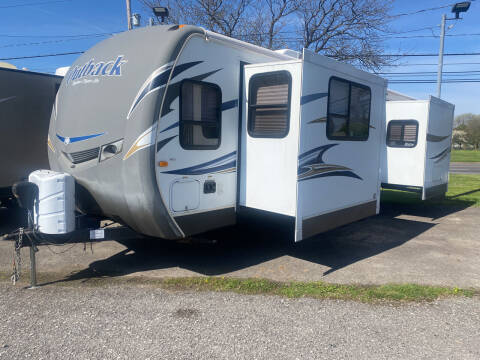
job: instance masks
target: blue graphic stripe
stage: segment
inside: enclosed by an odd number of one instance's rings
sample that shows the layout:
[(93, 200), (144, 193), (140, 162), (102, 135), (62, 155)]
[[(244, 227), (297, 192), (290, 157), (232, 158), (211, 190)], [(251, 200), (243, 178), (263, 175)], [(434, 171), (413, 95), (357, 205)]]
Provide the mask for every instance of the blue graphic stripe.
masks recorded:
[[(236, 159), (231, 159), (232, 158), (236, 156), (236, 151), (228, 154), (207, 162), (197, 165), (181, 169), (164, 172), (162, 173), (171, 174), (196, 175), (208, 173), (219, 171), (227, 169), (231, 167), (235, 167)], [(222, 161), (231, 160), (229, 163), (219, 165)], [(214, 167), (207, 167), (211, 165), (214, 165)]]
[(57, 138), (61, 141), (65, 143), (67, 138), (69, 143), (73, 143), (82, 141), (101, 136), (105, 134), (105, 132), (101, 133), (76, 137), (69, 137), (71, 138), (61, 136), (58, 134), (56, 134)]
[(441, 161), (446, 158), (451, 151), (451, 148), (450, 147), (446, 149), (447, 150), (443, 152), (442, 151), (441, 156), (438, 157), (438, 154), (437, 156), (438, 158), (433, 162), (437, 163)]
[(162, 133), (177, 127), (179, 126), (179, 122), (175, 122), (175, 123), (169, 126), (160, 132), (161, 133)]
[(441, 152), (435, 156), (430, 158), (430, 159), (434, 159), (439, 158), (446, 154), (450, 149), (451, 151), (450, 147), (449, 147), (445, 149)]
[(333, 172), (324, 173), (315, 175), (311, 177), (304, 178), (299, 180), (300, 181), (308, 180), (317, 178), (338, 176), (354, 178), (361, 180), (364, 180), (359, 176), (351, 171), (331, 171)]
[(318, 99), (328, 96), (328, 93), (313, 93), (315, 94), (306, 95), (302, 96), (300, 101), (301, 105), (303, 105)]
[(172, 74), (172, 79), (181, 73), (203, 62), (204, 61), (196, 61), (194, 62), (190, 62), (178, 65), (174, 68), (172, 73), (171, 71), (172, 67), (169, 67), (153, 78), (148, 85), (144, 88), (142, 92), (138, 97), (135, 102), (130, 113), (134, 110), (140, 101), (151, 91), (167, 84), (171, 72)]
[(182, 169), (164, 172), (162, 172), (166, 174), (187, 175), (203, 175), (205, 174), (219, 172), (224, 170), (231, 169), (236, 167), (236, 160), (234, 160), (230, 162), (223, 165), (216, 166), (208, 168), (204, 168), (193, 170)]
[(157, 143), (157, 152), (159, 151), (173, 139), (177, 137), (179, 135), (175, 135), (168, 138), (162, 140), (158, 142)]
[[(180, 94), (180, 88), (182, 81), (177, 82), (170, 85), (165, 96), (164, 104), (162, 109), (161, 118), (173, 111), (171, 107), (173, 102)], [(201, 81), (223, 69), (221, 68), (219, 69), (189, 78), (189, 80), (197, 81)]]
[(443, 136), (439, 136), (431, 134), (427, 134), (427, 141), (436, 142), (440, 142), (450, 137), (450, 135)]
[(203, 61), (193, 61), (195, 62), (190, 62), (182, 64), (175, 66), (175, 67), (172, 73), (172, 79), (181, 73), (191, 68), (192, 67), (197, 65), (203, 63)]
[(222, 111), (225, 111), (234, 108), (238, 106), (238, 99), (236, 99), (222, 103), (221, 108)]
[[(315, 148), (304, 153), (299, 155), (299, 160), (303, 159), (314, 153), (318, 151), (320, 151), (319, 157), (320, 155), (320, 159), (321, 157), (327, 150), (334, 146), (335, 146), (339, 144), (329, 144), (325, 145)], [(320, 161), (323, 162), (323, 160)]]

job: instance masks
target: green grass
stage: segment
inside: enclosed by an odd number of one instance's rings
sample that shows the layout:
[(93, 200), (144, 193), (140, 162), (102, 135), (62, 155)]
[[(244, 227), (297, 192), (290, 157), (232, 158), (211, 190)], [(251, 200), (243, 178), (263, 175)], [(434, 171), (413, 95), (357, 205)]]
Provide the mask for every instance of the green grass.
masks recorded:
[(434, 205), (473, 206), (480, 207), (480, 175), (454, 174), (450, 174), (449, 183), (449, 189), (444, 199), (422, 201), (419, 194), (395, 190), (382, 190), (381, 197), (381, 201), (386, 203), (393, 202), (391, 203), (411, 204)]
[(453, 162), (480, 162), (480, 151), (476, 150), (452, 150), (451, 154), (451, 158), (450, 161)]
[(470, 297), (474, 295), (475, 291), (456, 288), (441, 287), (412, 284), (393, 284), (378, 286), (346, 285), (325, 283), (320, 281), (316, 282), (276, 282), (264, 279), (244, 279), (217, 277), (210, 277), (204, 278), (197, 277), (193, 278), (174, 278), (165, 280), (162, 286), (175, 289), (205, 291), (215, 291), (219, 292), (228, 291), (244, 294), (255, 294), (274, 295), (292, 298), (308, 297), (322, 299), (332, 299), (351, 300), (364, 302), (387, 301), (428, 301), (447, 296), (466, 296)]
[[(370, 303), (383, 302), (431, 301), (440, 298), (459, 296), (464, 297), (470, 297), (478, 295), (478, 291), (453, 287), (430, 286), (414, 284), (392, 284), (377, 286), (332, 284), (323, 282), (278, 282), (265, 279), (246, 279), (223, 277), (197, 277), (175, 278), (119, 277), (101, 277), (70, 281), (59, 279), (60, 275), (39, 273), (39, 284), (53, 282), (58, 285), (92, 287), (113, 285), (122, 286), (153, 286), (172, 291), (197, 291), (230, 292), (248, 295), (268, 295), (292, 298), (304, 298), (348, 300)], [(28, 275), (24, 275), (20, 286), (28, 286)], [(6, 282), (9, 278), (8, 274), (0, 274), (0, 279)]]

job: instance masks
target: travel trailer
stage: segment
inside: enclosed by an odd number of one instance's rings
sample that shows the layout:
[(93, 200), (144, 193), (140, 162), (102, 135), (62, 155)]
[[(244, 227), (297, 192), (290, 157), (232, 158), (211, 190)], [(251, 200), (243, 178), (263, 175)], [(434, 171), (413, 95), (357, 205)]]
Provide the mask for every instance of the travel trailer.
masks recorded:
[(382, 162), (382, 187), (420, 192), (423, 200), (430, 198), (443, 196), (446, 192), (448, 187), (448, 176), (450, 159), (451, 143), (454, 114), (454, 105), (432, 96), (427, 100), (415, 100), (411, 98), (401, 98), (406, 95), (396, 93), (391, 96), (390, 91), (386, 98), (395, 98), (395, 100), (386, 102), (386, 135), (384, 139)]
[(301, 54), (290, 50), (272, 51), (192, 26), (175, 25), (141, 28), (116, 35), (98, 44), (78, 58), (64, 77), (52, 115), (48, 137), (48, 155), (52, 172), (34, 175), (40, 185), (50, 178), (59, 181), (58, 172), (74, 177), (76, 205), (83, 213), (115, 219), (142, 234), (167, 239), (181, 238), (236, 223), (238, 213), (246, 208), (294, 219), (296, 241), (353, 221), (376, 214), (379, 210), (381, 149), (384, 129), (386, 80), (348, 65), (304, 50)]
[(11, 187), (13, 183), (26, 178), (34, 170), (41, 168), (48, 168), (49, 164), (46, 145), (49, 122), (56, 93), (60, 85), (62, 77), (28, 71), (0, 68), (0, 162), (1, 166), (0, 175), (0, 202), (5, 202), (11, 195)]

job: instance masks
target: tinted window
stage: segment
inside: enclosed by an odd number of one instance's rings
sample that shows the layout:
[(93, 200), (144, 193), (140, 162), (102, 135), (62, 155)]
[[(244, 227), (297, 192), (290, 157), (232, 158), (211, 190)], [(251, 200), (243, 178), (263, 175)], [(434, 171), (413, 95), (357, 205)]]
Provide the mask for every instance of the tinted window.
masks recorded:
[(387, 132), (387, 145), (391, 147), (404, 147), (411, 148), (416, 146), (418, 138), (418, 122), (415, 120), (391, 120), (388, 125)]
[(180, 101), (181, 106), (180, 117), (180, 143), (183, 148), (188, 149), (214, 149), (218, 148), (220, 144), (221, 124), (221, 90), (217, 85), (208, 83), (187, 80), (182, 82)]
[(289, 73), (285, 71), (280, 71), (255, 75), (250, 79), (249, 92), (249, 102), (248, 131), (251, 137), (259, 137), (280, 138), (287, 135), (289, 128), (290, 98), (291, 96), (291, 78)]
[(370, 114), (371, 92), (369, 87), (338, 78), (331, 78), (329, 85), (329, 92), (327, 118), (327, 136), (329, 139), (344, 140), (352, 140), (363, 141), (368, 140), (370, 120)]

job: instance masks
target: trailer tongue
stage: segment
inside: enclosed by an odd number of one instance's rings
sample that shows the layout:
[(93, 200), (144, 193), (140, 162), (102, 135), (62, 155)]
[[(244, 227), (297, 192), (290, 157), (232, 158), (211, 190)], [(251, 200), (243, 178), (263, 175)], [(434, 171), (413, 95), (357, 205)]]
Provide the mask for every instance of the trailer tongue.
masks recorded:
[[(36, 254), (39, 250), (37, 246), (48, 245), (60, 245), (81, 243), (86, 244), (114, 240), (119, 241), (144, 237), (125, 226), (102, 227), (100, 219), (83, 215), (76, 216), (72, 206), (72, 200), (74, 196), (73, 178), (66, 174), (57, 173), (45, 170), (33, 172), (30, 177), (34, 182), (25, 181), (14, 184), (12, 191), (19, 205), (24, 211), (26, 228), (22, 227), (11, 233), (4, 235), (1, 240), (14, 241), (14, 253), (12, 281), (14, 285), (20, 278), (21, 257), (20, 252), (21, 248), (30, 247), (30, 272), (31, 290), (37, 286), (36, 265)], [(56, 206), (51, 206), (53, 201)]]

